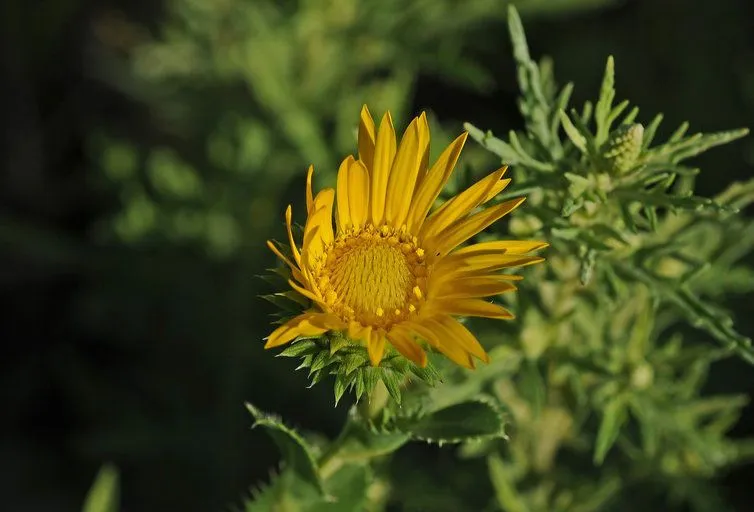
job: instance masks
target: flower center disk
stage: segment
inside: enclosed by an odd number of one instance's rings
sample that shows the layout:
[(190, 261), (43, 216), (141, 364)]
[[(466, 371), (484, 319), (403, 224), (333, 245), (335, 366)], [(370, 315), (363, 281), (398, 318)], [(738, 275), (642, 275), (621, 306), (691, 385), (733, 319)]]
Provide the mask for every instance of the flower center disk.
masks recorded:
[(410, 237), (396, 234), (385, 228), (380, 232), (372, 228), (343, 234), (334, 242), (327, 252), (326, 259), (319, 273), (319, 284), (328, 304), (342, 319), (376, 327), (386, 327), (395, 322), (406, 318), (408, 314), (416, 311), (423, 294), (425, 270), (423, 252)]

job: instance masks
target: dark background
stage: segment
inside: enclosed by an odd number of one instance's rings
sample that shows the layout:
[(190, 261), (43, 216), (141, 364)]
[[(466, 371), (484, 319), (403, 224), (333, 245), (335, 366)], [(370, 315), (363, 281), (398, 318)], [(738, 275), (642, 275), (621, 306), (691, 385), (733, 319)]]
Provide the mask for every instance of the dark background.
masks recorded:
[[(86, 150), (89, 136), (105, 126), (160, 139), (146, 107), (98, 78), (91, 57), (97, 50), (91, 24), (112, 7), (154, 28), (161, 21), (161, 5), (143, 0), (124, 5), (76, 0), (4, 4), (0, 11), (0, 163), (0, 279), (3, 317), (0, 323), (0, 509), (12, 511), (77, 511), (100, 464), (111, 460), (122, 470), (124, 511), (219, 510), (235, 500), (253, 483), (265, 477), (278, 460), (273, 446), (262, 433), (249, 431), (250, 420), (242, 405), (247, 400), (280, 414), (295, 425), (333, 436), (341, 423), (347, 403), (333, 411), (327, 384), (306, 389), (305, 375), (292, 373), (293, 362), (276, 359), (261, 349), (269, 307), (255, 298), (263, 286), (252, 277), (273, 261), (270, 255), (253, 247), (241, 257), (215, 262), (194, 247), (157, 239), (140, 245), (92, 242), (91, 227), (120, 207), (118, 197), (97, 184), (98, 165)], [(551, 54), (560, 82), (575, 81), (575, 104), (596, 97), (606, 54), (616, 57), (618, 98), (630, 98), (646, 115), (665, 112), (664, 135), (686, 119), (696, 131), (712, 131), (754, 125), (754, 4), (746, 0), (650, 0), (627, 2), (599, 10), (524, 19), (533, 55)], [(504, 22), (488, 22), (468, 51), (494, 73), (497, 85), (475, 94), (429, 75), (420, 77), (413, 100), (414, 112), (429, 105), (443, 122), (455, 127), (464, 121), (499, 130), (517, 126), (515, 74)], [(700, 156), (699, 194), (712, 195), (731, 181), (750, 178), (754, 161), (754, 141), (750, 137)], [(754, 370), (735, 361), (719, 364), (709, 379), (711, 390), (754, 394)], [(724, 475), (721, 488), (741, 510), (747, 510), (754, 470), (750, 464)], [(751, 301), (731, 303), (743, 333), (754, 335)], [(754, 436), (754, 409), (750, 405), (732, 435)]]

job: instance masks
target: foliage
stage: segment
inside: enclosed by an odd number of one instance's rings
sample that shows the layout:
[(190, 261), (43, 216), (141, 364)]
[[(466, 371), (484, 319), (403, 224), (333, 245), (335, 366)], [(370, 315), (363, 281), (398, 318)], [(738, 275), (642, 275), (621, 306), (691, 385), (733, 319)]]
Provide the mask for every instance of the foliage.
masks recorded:
[[(340, 157), (350, 151), (356, 136), (352, 122), (365, 100), (378, 111), (390, 109), (398, 122), (404, 118), (420, 70), (473, 91), (487, 89), (494, 83), (488, 72), (463, 54), (472, 34), (488, 21), (502, 18), (509, 0), (468, 0), (461, 6), (453, 0), (415, 0), (408, 9), (402, 1), (319, 0), (306, 2), (219, 0), (210, 1), (174, 0), (167, 3), (168, 13), (155, 39), (116, 16), (103, 19), (99, 32), (116, 34), (105, 40), (116, 56), (126, 43), (129, 60), (109, 73), (113, 86), (149, 104), (161, 145), (149, 147), (139, 134), (103, 133), (91, 140), (92, 151), (119, 195), (124, 207), (98, 228), (99, 237), (140, 244), (162, 236), (178, 243), (200, 246), (215, 258), (227, 258), (270, 229), (277, 217), (275, 205), (290, 179), (299, 176), (308, 163), (315, 163), (317, 180), (332, 180)], [(574, 0), (552, 4), (529, 0), (519, 3), (535, 12), (571, 10), (605, 3), (611, 0)], [(433, 134), (439, 134), (439, 127), (433, 121)]]
[[(537, 63), (531, 58), (518, 13), (510, 9), (509, 24), (521, 93), (519, 104), (526, 130), (512, 133), (504, 140), (467, 123), (471, 137), (514, 169), (516, 188), (511, 194), (528, 193), (528, 207), (511, 219), (510, 230), (518, 237), (545, 239), (552, 244), (547, 266), (531, 271), (514, 306), (521, 319), (507, 327), (508, 345), (498, 346), (502, 330), (478, 323), (486, 341), (495, 344), (490, 365), (473, 372), (436, 365), (444, 381), (433, 386), (411, 381), (397, 391), (384, 380), (364, 389), (369, 401), (354, 407), (340, 437), (309, 461), (304, 469), (292, 459), (257, 500), (246, 503), (246, 510), (271, 510), (296, 494), (279, 490), (287, 474), (305, 481), (313, 472), (326, 481), (353, 466), (373, 471), (378, 493), (361, 486), (366, 509), (382, 510), (387, 494), (419, 493), (418, 481), (390, 479), (379, 461), (413, 439), (461, 443), (460, 457), (484, 463), (495, 494), (488, 507), (509, 511), (633, 510), (636, 505), (635, 487), (654, 488), (665, 502), (685, 503), (697, 510), (724, 509), (711, 480), (719, 471), (754, 456), (754, 440), (735, 441), (726, 436), (747, 400), (739, 395), (703, 396), (702, 388), (711, 363), (734, 354), (754, 364), (751, 341), (736, 331), (720, 300), (723, 294), (751, 291), (751, 271), (741, 260), (754, 246), (754, 231), (737, 212), (754, 200), (754, 181), (732, 185), (712, 199), (693, 195), (694, 177), (700, 170), (684, 165), (688, 158), (746, 135), (747, 129), (687, 136), (685, 123), (663, 144), (654, 141), (662, 116), (656, 116), (645, 126), (637, 122), (639, 112), (626, 101), (615, 104), (614, 61), (609, 57), (597, 102), (568, 109), (573, 86), (556, 87), (550, 62)], [(344, 361), (330, 358), (333, 340), (296, 341), (284, 355), (305, 357), (305, 365), (316, 372), (329, 365), (336, 376)], [(697, 327), (718, 344), (684, 342), (684, 325)], [(280, 448), (288, 459), (301, 450), (301, 439), (288, 428), (288, 442), (299, 448)], [(296, 510), (318, 505), (316, 500), (302, 500)], [(346, 387), (336, 379), (336, 400)], [(509, 421), (510, 437), (502, 428)]]

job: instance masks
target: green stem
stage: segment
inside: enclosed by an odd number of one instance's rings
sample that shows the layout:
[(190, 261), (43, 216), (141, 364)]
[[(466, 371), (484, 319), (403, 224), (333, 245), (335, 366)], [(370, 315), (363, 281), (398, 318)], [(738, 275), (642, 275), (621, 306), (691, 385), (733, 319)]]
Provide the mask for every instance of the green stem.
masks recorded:
[(340, 434), (325, 451), (320, 458), (319, 463), (319, 470), (321, 477), (325, 480), (331, 476), (340, 469), (345, 462), (339, 455), (340, 450), (348, 441), (352, 430), (348, 428), (351, 421), (362, 421), (367, 423), (375, 419), (385, 406), (389, 399), (389, 394), (387, 389), (382, 380), (379, 380), (366, 400), (360, 402), (356, 408), (358, 416), (349, 416)]
[(358, 410), (359, 414), (364, 421), (369, 422), (375, 419), (386, 405), (389, 399), (389, 394), (387, 389), (382, 380), (378, 380), (372, 391), (365, 401), (358, 403)]

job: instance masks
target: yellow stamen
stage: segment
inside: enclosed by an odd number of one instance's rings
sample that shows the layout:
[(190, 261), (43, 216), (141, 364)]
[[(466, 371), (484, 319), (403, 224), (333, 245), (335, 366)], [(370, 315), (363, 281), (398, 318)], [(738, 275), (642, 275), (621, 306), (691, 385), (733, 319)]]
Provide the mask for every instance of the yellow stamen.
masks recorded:
[(349, 230), (341, 233), (333, 243), (326, 247), (318, 268), (314, 269), (314, 280), (331, 310), (347, 322), (356, 321), (366, 326), (385, 328), (407, 317), (407, 313), (417, 310), (411, 302), (423, 296), (422, 287), (426, 286), (424, 262), (419, 256), (423, 251), (413, 243), (412, 239), (393, 228), (384, 225), (377, 228), (370, 225), (360, 230)]

